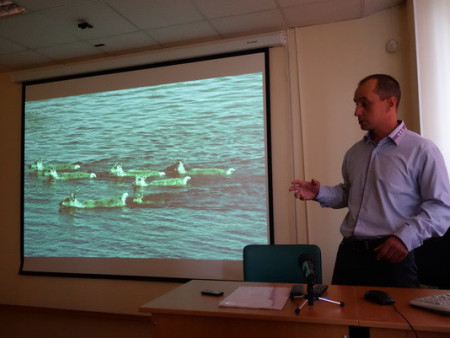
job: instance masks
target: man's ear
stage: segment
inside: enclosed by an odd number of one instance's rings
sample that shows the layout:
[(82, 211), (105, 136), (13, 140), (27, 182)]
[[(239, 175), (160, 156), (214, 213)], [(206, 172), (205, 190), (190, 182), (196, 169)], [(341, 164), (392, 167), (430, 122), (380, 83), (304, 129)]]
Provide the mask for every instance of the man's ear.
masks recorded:
[(390, 96), (392, 97), (387, 98), (387, 105), (389, 109), (393, 109), (392, 108), (396, 109), (397, 107), (397, 98), (394, 96)]

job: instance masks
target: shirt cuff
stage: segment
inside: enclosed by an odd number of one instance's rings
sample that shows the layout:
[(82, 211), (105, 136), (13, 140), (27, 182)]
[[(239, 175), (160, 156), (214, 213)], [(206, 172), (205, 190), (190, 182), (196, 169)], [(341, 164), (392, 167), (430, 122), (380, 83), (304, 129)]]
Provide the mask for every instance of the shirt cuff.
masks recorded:
[(401, 228), (396, 231), (393, 235), (401, 240), (409, 251), (411, 251), (416, 248), (422, 245), (422, 243), (418, 236), (417, 236), (415, 228), (412, 225), (405, 223)]
[(320, 197), (322, 189), (322, 187), (319, 187), (319, 191), (315, 198), (312, 200), (319, 202), (320, 202)]

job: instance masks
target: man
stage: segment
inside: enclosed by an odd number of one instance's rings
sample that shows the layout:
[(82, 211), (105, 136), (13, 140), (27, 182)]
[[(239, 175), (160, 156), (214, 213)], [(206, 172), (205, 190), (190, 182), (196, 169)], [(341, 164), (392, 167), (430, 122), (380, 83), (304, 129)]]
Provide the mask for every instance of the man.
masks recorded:
[(413, 250), (421, 245), (425, 239), (436, 236), (442, 236), (450, 225), (450, 188), (448, 175), (442, 155), (432, 142), (407, 129), (405, 123), (397, 120), (397, 111), (401, 95), (399, 83), (390, 76), (382, 74), (373, 74), (360, 81), (354, 95), (355, 113), (361, 129), (368, 131), (363, 139), (348, 150), (342, 164), (343, 183), (333, 187), (323, 186), (316, 180), (306, 181), (294, 180), (290, 189), (296, 198), (303, 200), (317, 200), (322, 207), (341, 208), (348, 207), (348, 212), (341, 225), (341, 233), (344, 237), (337, 254), (332, 283), (337, 284), (408, 287), (418, 287), (417, 269), (414, 257)]

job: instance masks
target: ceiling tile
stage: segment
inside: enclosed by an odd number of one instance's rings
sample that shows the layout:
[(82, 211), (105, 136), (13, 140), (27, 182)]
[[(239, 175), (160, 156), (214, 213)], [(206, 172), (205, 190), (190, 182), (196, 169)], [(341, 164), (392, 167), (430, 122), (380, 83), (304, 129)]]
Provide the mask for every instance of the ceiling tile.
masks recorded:
[(217, 33), (212, 26), (207, 23), (203, 22), (196, 22), (188, 24), (177, 26), (168, 27), (159, 29), (155, 29), (149, 32), (154, 38), (162, 44), (168, 44), (180, 42), (185, 41), (202, 40), (215, 38), (217, 39), (221, 37)]
[[(47, 10), (40, 12), (44, 17), (55, 25), (58, 29), (77, 36), (82, 39), (90, 39), (137, 31), (137, 27), (132, 24), (107, 5), (101, 2), (85, 2)], [(85, 21), (93, 26), (93, 28), (81, 29), (77, 26), (81, 21)]]
[(364, 10), (363, 15), (368, 15), (373, 14), (382, 10), (399, 4), (403, 2), (403, 0), (376, 0), (378, 1), (372, 0), (362, 0), (364, 4)]
[(149, 48), (160, 45), (151, 37), (143, 32), (139, 31), (125, 34), (102, 38), (94, 39), (89, 41), (92, 45), (101, 44), (105, 45), (97, 48), (107, 53), (115, 53), (120, 52), (124, 50), (132, 50)]
[(204, 16), (209, 19), (214, 18), (218, 18), (237, 15), (245, 14), (257, 11), (262, 11), (274, 9), (277, 7), (274, 0), (248, 0), (244, 1), (240, 0), (193, 0), (194, 3)]
[(15, 52), (21, 51), (26, 49), (26, 48), (20, 45), (8, 40), (1, 37), (0, 38), (0, 54), (10, 53)]
[(340, 0), (333, 0), (331, 1), (310, 3), (306, 5), (283, 8), (282, 10), (287, 21), (290, 27), (304, 26), (311, 25), (328, 23), (359, 18), (362, 16), (362, 9), (361, 0), (348, 0), (344, 1)]
[(132, 22), (140, 28), (148, 30), (148, 29), (165, 27), (199, 21), (202, 19), (201, 15), (189, 0), (154, 0), (150, 1), (142, 0), (105, 0), (105, 2), (126, 18)]
[(278, 11), (272, 10), (274, 11), (259, 12), (246, 15), (228, 17), (211, 20), (211, 23), (221, 35), (226, 36), (245, 33), (246, 34), (252, 34), (258, 32), (266, 32), (283, 29), (284, 25), (284, 21), (281, 15)]
[(16, 0), (15, 2), (19, 4), (28, 11), (36, 11), (45, 9), (50, 8), (58, 7), (79, 2), (86, 2), (86, 0)]
[(61, 61), (65, 60), (74, 59), (103, 54), (103, 52), (97, 48), (86, 42), (82, 41), (68, 44), (42, 48), (36, 49), (36, 51), (52, 59)]
[(0, 65), (6, 65), (12, 69), (20, 69), (25, 66), (30, 67), (36, 67), (44, 65), (55, 61), (51, 59), (34, 51), (29, 50), (19, 52), (7, 54), (0, 54)]
[[(0, 53), (3, 57), (3, 63), (0, 63), (0, 73), (5, 69), (22, 69), (35, 67), (41, 65), (56, 65), (95, 55), (116, 55), (132, 52), (221, 39), (233, 37), (277, 31), (289, 28), (317, 24), (322, 24), (363, 17), (403, 3), (407, 0), (17, 0), (18, 3), (26, 8), (27, 12), (15, 16), (0, 18)], [(91, 29), (79, 29), (78, 24), (81, 20), (85, 20), (95, 27)], [(96, 49), (95, 44), (105, 44)]]
[(56, 26), (55, 26), (44, 17), (37, 13), (27, 13), (16, 16), (4, 18), (0, 20), (0, 36), (3, 36), (3, 32), (7, 33), (8, 39), (12, 40), (19, 44), (29, 48), (34, 48), (58, 44), (75, 41), (76, 37), (61, 30)]

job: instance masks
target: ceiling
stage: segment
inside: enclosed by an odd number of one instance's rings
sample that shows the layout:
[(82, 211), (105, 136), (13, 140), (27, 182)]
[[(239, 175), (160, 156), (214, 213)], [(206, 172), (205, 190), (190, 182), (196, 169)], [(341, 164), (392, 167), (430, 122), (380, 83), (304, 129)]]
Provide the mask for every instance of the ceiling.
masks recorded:
[[(15, 0), (27, 11), (18, 15), (0, 18), (0, 72), (19, 70), (35, 67), (64, 64), (68, 62), (91, 58), (111, 56), (138, 51), (159, 49), (184, 44), (204, 42), (277, 31), (297, 27), (335, 22), (363, 17), (402, 3), (404, 0)], [(78, 26), (84, 21), (94, 27), (82, 29)]]

